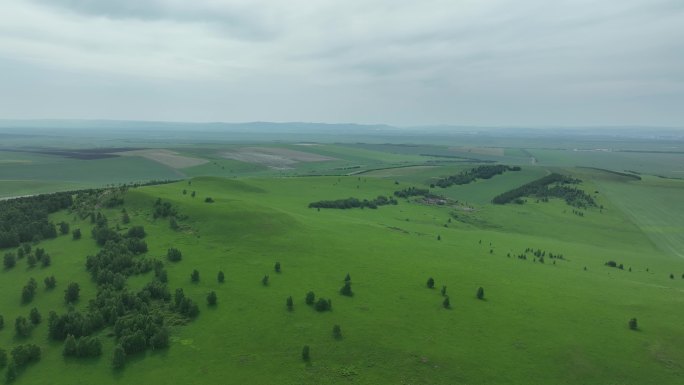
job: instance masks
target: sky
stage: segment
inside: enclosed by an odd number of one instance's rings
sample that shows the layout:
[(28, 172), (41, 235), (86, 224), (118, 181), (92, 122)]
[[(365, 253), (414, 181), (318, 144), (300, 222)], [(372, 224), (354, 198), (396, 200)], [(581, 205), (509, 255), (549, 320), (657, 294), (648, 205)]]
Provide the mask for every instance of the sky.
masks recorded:
[(379, 123), (398, 125), (556, 126), (637, 125), (684, 127), (684, 0), (669, 0), (179, 0), (1, 0), (0, 5), (0, 119), (107, 119), (204, 122), (289, 121)]

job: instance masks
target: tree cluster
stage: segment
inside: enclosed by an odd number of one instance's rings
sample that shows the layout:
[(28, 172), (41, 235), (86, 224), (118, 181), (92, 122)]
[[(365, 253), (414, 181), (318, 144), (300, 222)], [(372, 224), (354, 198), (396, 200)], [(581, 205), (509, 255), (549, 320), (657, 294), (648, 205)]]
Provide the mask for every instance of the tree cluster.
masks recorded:
[(380, 195), (376, 198), (371, 200), (365, 199), (361, 200), (361, 199), (351, 197), (346, 199), (328, 200), (309, 203), (309, 208), (327, 208), (340, 209), (363, 208), (377, 209), (379, 206), (390, 205), (394, 205), (398, 204), (397, 200), (392, 197), (388, 197)]
[(475, 181), (478, 179), (489, 179), (497, 175), (502, 174), (507, 171), (519, 171), (522, 169), (518, 166), (496, 165), (484, 165), (459, 173), (459, 174), (440, 179), (434, 184), (439, 187), (444, 188), (454, 185), (464, 185)]
[(102, 344), (99, 338), (85, 336), (77, 338), (72, 335), (68, 335), (64, 341), (63, 355), (67, 357), (96, 357), (102, 355)]
[(57, 234), (57, 230), (54, 224), (47, 219), (49, 214), (72, 206), (72, 194), (67, 192), (61, 193), (47, 194), (0, 201), (0, 249), (18, 246), (22, 243), (37, 240), (55, 238)]
[(504, 204), (512, 202), (517, 203), (524, 203), (521, 197), (530, 196), (548, 200), (548, 198), (553, 197), (564, 199), (568, 205), (580, 208), (592, 207), (596, 206), (595, 200), (583, 190), (568, 186), (571, 184), (579, 184), (581, 180), (556, 173), (553, 173), (496, 196), (492, 201), (495, 204)]

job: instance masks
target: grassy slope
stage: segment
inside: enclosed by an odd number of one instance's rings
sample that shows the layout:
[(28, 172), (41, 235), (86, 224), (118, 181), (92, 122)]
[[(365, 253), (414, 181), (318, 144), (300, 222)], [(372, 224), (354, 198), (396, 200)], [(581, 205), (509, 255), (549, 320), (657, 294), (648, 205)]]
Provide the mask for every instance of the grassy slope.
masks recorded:
[[(173, 244), (183, 251), (185, 260), (169, 267), (170, 288), (185, 287), (185, 292), (203, 304), (207, 290), (217, 290), (220, 305), (214, 310), (203, 305), (200, 317), (188, 326), (173, 330), (174, 342), (170, 350), (134, 358), (122, 373), (111, 374), (109, 342), (102, 358), (92, 361), (65, 361), (60, 354), (61, 345), (47, 344), (45, 324), (35, 330), (32, 339), (48, 349), (42, 362), (23, 373), (17, 384), (161, 383), (195, 384), (212, 383), (405, 383), (474, 384), (501, 383), (536, 384), (679, 383), (684, 370), (678, 363), (684, 360), (684, 332), (681, 328), (684, 280), (666, 278), (670, 271), (684, 271), (681, 260), (662, 254), (607, 196), (598, 195), (605, 212), (589, 212), (582, 218), (567, 213), (568, 207), (559, 202), (497, 207), (486, 205), (474, 214), (479, 220), (468, 223), (454, 221), (445, 229), (450, 209), (402, 203), (376, 210), (312, 210), (305, 207), (310, 201), (350, 196), (370, 197), (395, 191), (394, 178), (348, 177), (225, 180), (209, 178), (141, 189), (129, 193), (126, 203), (135, 224), (143, 224), (149, 233), (150, 255), (160, 255)], [(95, 248), (88, 238), (75, 242), (65, 238), (43, 243), (55, 261), (45, 274), (16, 270), (1, 273), (0, 290), (17, 294), (2, 300), (6, 329), (0, 332), (1, 346), (13, 345), (13, 319), (31, 306), (18, 307), (20, 289), (28, 278), (54, 272), (60, 284), (54, 294), (39, 294), (36, 303), (45, 316), (50, 308), (62, 309), (62, 291), (70, 278), (85, 286), (84, 299), (92, 295), (92, 288), (83, 269), (83, 256)], [(173, 234), (165, 221), (151, 221), (149, 212), (155, 197), (172, 200), (191, 218), (183, 223), (185, 231)], [(565, 255), (568, 261), (542, 264), (505, 257), (507, 252), (518, 253), (530, 246)], [(333, 313), (318, 314), (302, 302), (308, 289), (333, 300)], [(442, 310), (439, 292), (423, 287), (428, 276), (447, 286), (453, 309)], [(350, 299), (336, 294), (347, 271), (351, 274), (356, 295)], [(634, 267), (631, 273), (601, 266), (610, 258)], [(303, 344), (312, 345), (312, 364), (301, 363), (300, 352)], [(626, 321), (636, 315), (643, 330), (636, 332), (627, 331)], [(340, 324), (345, 338), (338, 342), (330, 336), (333, 324)], [(195, 286), (189, 283), (191, 269), (198, 268), (203, 280)], [(283, 305), (288, 294), (295, 298), (295, 311), (289, 314)], [(484, 286), (488, 301), (478, 301), (473, 297), (478, 286)], [(214, 277), (220, 268), (226, 272), (227, 282), (219, 286)], [(139, 287), (150, 277), (135, 277), (128, 285)], [(271, 271), (276, 260), (284, 265), (281, 275)], [(264, 274), (271, 275), (271, 286), (263, 287), (260, 281)], [(183, 188), (199, 192), (196, 198), (180, 194)], [(213, 196), (215, 204), (202, 203), (204, 196)]]

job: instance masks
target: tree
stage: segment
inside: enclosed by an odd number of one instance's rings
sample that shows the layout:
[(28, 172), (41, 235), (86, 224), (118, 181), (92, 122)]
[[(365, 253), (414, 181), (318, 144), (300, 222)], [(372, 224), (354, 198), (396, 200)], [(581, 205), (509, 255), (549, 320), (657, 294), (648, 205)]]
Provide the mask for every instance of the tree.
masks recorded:
[(281, 266), (280, 262), (276, 262), (274, 268), (276, 273), (280, 273), (281, 271)]
[(630, 329), (633, 330), (637, 330), (638, 328), (637, 319), (635, 318), (631, 318), (628, 323)]
[(262, 278), (262, 283), (264, 286), (268, 286), (269, 282), (269, 277), (270, 276), (266, 275)]
[(42, 267), (47, 267), (51, 265), (51, 256), (47, 253), (43, 255), (41, 259), (41, 263)]
[(80, 293), (80, 288), (78, 283), (76, 283), (72, 282), (71, 284), (70, 282), (65, 292), (65, 302), (70, 303), (72, 303), (78, 301)]
[(27, 262), (29, 266), (30, 267), (32, 268), (36, 266), (37, 262), (37, 258), (32, 254), (29, 254), (27, 258)]
[(42, 318), (38, 310), (35, 307), (31, 309), (29, 316), (30, 319), (32, 324), (34, 325), (38, 325), (41, 321)]
[(340, 292), (342, 295), (349, 296), (353, 296), (353, 293), (351, 287), (351, 281), (346, 281), (344, 285), (340, 290)]
[(204, 201), (206, 203), (212, 203), (214, 202), (213, 198), (209, 197), (206, 197)]
[(140, 239), (145, 238), (146, 234), (146, 233), (143, 226), (132, 226), (128, 231), (127, 233), (127, 237), (132, 238), (136, 238)]
[(8, 360), (7, 352), (4, 349), (0, 349), (0, 369), (2, 369), (7, 366)]
[(476, 294), (477, 298), (481, 300), (484, 299), (484, 289), (481, 287), (479, 287)]
[(77, 351), (77, 343), (75, 338), (72, 334), (68, 334), (66, 338), (64, 343), (63, 354), (65, 356), (75, 356)]
[(333, 327), (333, 335), (335, 339), (341, 339), (342, 337), (341, 328), (339, 325), (335, 324)]
[(215, 292), (216, 291), (211, 291), (207, 296), (207, 301), (209, 306), (215, 306), (217, 303), (217, 296)]
[(124, 209), (122, 217), (122, 222), (123, 224), (127, 224), (130, 223), (130, 219), (129, 215), (125, 209)]
[(198, 270), (194, 269), (191, 274), (191, 281), (195, 283), (199, 282), (200, 278), (200, 276)]
[(181, 251), (175, 248), (169, 248), (167, 252), (167, 258), (169, 261), (176, 262), (180, 261), (182, 259), (182, 255)]
[(302, 358), (303, 360), (308, 362), (310, 359), (310, 348), (308, 345), (304, 345), (302, 351)]
[(447, 286), (445, 285), (443, 285), (441, 291), (440, 291), (442, 296), (446, 296), (447, 288)]
[(308, 305), (313, 305), (315, 301), (315, 294), (313, 291), (309, 291), (306, 295), (305, 302)]
[(347, 275), (345, 277), (344, 281), (347, 282), (351, 281), (351, 278), (349, 273), (347, 273)]
[(224, 283), (225, 279), (224, 272), (219, 270), (217, 278), (219, 284), (220, 283)]
[(65, 235), (69, 233), (69, 224), (63, 221), (59, 223), (60, 233), (63, 235)]
[(4, 266), (6, 269), (10, 269), (14, 267), (16, 264), (16, 258), (14, 254), (12, 253), (6, 253), (4, 256)]
[(427, 281), (427, 287), (431, 289), (434, 288), (435, 281), (434, 280), (431, 276)]
[(1, 314), (0, 317), (0, 330), (4, 329), (4, 318)]
[(293, 298), (290, 296), (289, 296), (286, 301), (286, 305), (289, 311), (292, 311), (293, 309)]
[(445, 297), (442, 304), (445, 309), (449, 309), (450, 307), (450, 301), (448, 296), (445, 296)]
[(82, 236), (81, 231), (79, 228), (72, 230), (72, 238), (73, 240), (77, 240), (81, 239)]
[(54, 276), (49, 276), (44, 279), (45, 287), (48, 290), (54, 289), (56, 285), (56, 280)]
[(22, 316), (20, 316), (16, 318), (15, 323), (15, 330), (16, 334), (20, 337), (26, 337), (30, 334), (31, 328), (31, 326), (26, 318)]
[(179, 226), (175, 218), (176, 217), (171, 217), (169, 223), (170, 228), (175, 231), (176, 230), (178, 230)]
[(7, 368), (6, 375), (6, 382), (10, 382), (14, 381), (17, 377), (17, 368), (15, 363), (13, 359), (9, 364)]
[(321, 312), (331, 310), (331, 301), (321, 297), (316, 302), (314, 307), (317, 311)]
[(441, 239), (441, 235), (438, 235), (437, 238), (438, 241), (442, 240)]
[(112, 365), (114, 369), (122, 369), (125, 364), (126, 354), (124, 349), (121, 345), (117, 345), (114, 350), (113, 360), (112, 361)]
[(30, 278), (28, 284), (23, 287), (22, 292), (22, 303), (27, 303), (31, 302), (35, 295), (35, 292), (37, 288), (37, 283), (34, 278)]
[(671, 273), (670, 275), (670, 279), (674, 279), (674, 274)]

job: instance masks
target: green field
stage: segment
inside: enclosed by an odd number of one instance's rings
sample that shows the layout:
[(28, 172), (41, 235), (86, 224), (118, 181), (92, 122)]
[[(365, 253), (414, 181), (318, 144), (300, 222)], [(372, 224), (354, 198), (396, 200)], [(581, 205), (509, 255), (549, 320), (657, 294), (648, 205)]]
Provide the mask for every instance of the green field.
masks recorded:
[[(176, 264), (167, 263), (170, 288), (180, 287), (200, 304), (200, 317), (186, 325), (172, 328), (172, 345), (166, 350), (131, 356), (121, 372), (110, 368), (114, 343), (106, 329), (99, 334), (104, 342), (104, 354), (96, 359), (63, 358), (61, 343), (48, 341), (45, 321), (33, 330), (27, 341), (41, 345), (44, 357), (21, 372), (16, 384), (225, 383), (342, 384), (346, 383), (465, 384), (679, 384), (684, 373), (684, 332), (680, 322), (684, 314), (684, 262), (664, 246), (681, 247), (680, 203), (684, 186), (678, 181), (662, 179), (625, 183), (595, 174), (581, 186), (588, 191), (598, 190), (597, 200), (605, 209), (590, 209), (580, 218), (562, 201), (496, 206), (487, 203), (493, 194), (546, 174), (544, 168), (527, 168), (468, 185), (435, 190), (474, 204), (474, 212), (401, 200), (397, 206), (384, 206), (377, 209), (318, 210), (306, 208), (311, 201), (351, 197), (370, 198), (405, 187), (425, 185), (433, 175), (447, 175), (456, 169), (411, 169), (336, 177), (222, 179), (203, 177), (171, 184), (132, 189), (125, 197), (125, 207), (133, 219), (130, 225), (145, 226), (150, 256), (163, 256), (170, 246), (181, 248), (185, 259)], [(62, 293), (67, 282), (76, 281), (82, 286), (81, 309), (95, 295), (95, 287), (84, 267), (84, 257), (98, 250), (85, 223), (66, 211), (52, 218), (84, 229), (84, 239), (73, 242), (68, 235), (40, 243), (53, 257), (52, 267), (30, 269), (22, 259), (16, 268), (0, 272), (1, 310), (6, 326), (0, 333), (0, 347), (8, 349), (24, 341), (14, 336), (13, 320), (36, 306), (45, 318), (49, 310), (66, 311)], [(151, 218), (152, 205), (158, 197), (171, 202), (187, 217), (180, 232), (171, 231), (166, 220)], [(564, 254), (565, 260), (542, 263), (514, 258), (528, 247)], [(332, 300), (333, 312), (318, 313), (303, 302), (308, 290)], [(33, 276), (42, 284), (34, 302), (20, 306), (20, 288)], [(346, 273), (351, 274), (355, 296), (348, 298), (338, 293)], [(136, 291), (154, 277), (151, 273), (129, 279), (127, 285)], [(59, 282), (54, 292), (43, 291), (42, 278), (53, 273)], [(209, 290), (217, 291), (219, 306), (210, 309), (204, 298)], [(447, 285), (452, 309), (442, 309), (441, 285)], [(118, 208), (101, 211), (115, 224), (121, 216)], [(638, 207), (645, 194), (659, 194), (644, 210)], [(301, 361), (301, 348), (306, 344), (311, 346), (311, 362)], [(610, 259), (626, 264), (624, 271), (603, 266)], [(640, 331), (628, 330), (627, 319), (638, 317)], [(189, 283), (192, 268), (201, 272), (200, 284)], [(333, 339), (332, 326), (339, 323), (344, 338)], [(294, 311), (288, 313), (284, 299), (294, 296)], [(476, 300), (475, 291), (482, 285), (487, 301)], [(437, 290), (424, 287), (427, 277), (435, 278)], [(227, 273), (224, 285), (215, 281), (219, 269)], [(275, 261), (282, 263), (282, 273), (272, 272)], [(197, 191), (195, 199), (181, 193), (185, 189)], [(270, 274), (270, 286), (261, 285), (263, 275)], [(203, 202), (208, 195), (216, 202)]]

